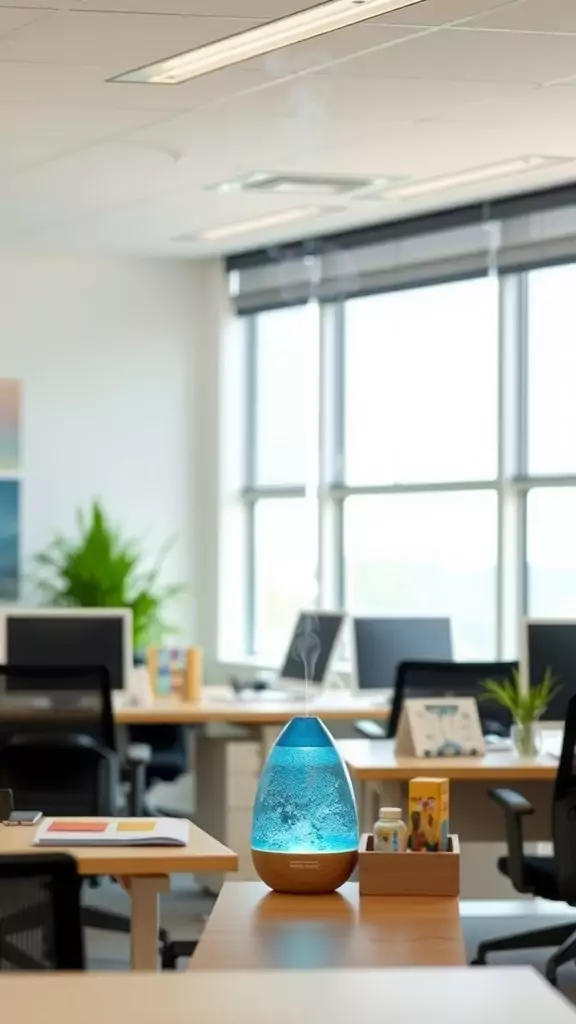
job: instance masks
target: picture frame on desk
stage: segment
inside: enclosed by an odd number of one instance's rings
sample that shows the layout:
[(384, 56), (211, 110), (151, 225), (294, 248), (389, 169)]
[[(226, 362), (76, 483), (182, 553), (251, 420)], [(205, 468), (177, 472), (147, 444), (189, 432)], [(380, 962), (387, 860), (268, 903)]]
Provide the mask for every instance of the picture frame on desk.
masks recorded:
[(147, 664), (151, 688), (155, 697), (167, 697), (171, 696), (187, 702), (195, 702), (200, 699), (202, 691), (203, 650), (199, 647), (182, 648), (176, 647), (168, 648), (150, 647), (147, 653)]
[(404, 701), (396, 743), (396, 753), (401, 756), (420, 758), (463, 757), (484, 757), (485, 746), (477, 704), (475, 698), (443, 697), (439, 698), (409, 698)]

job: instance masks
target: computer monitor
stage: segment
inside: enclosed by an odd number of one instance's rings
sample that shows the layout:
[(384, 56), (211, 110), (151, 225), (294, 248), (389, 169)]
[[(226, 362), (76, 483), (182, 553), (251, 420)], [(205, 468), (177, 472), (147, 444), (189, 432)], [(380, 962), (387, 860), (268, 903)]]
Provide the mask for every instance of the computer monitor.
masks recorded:
[(474, 697), (478, 702), (478, 709), (483, 733), (504, 737), (509, 736), (512, 720), (510, 712), (491, 699), (484, 699), (484, 683), (489, 679), (501, 682), (512, 680), (514, 672), (519, 667), (517, 662), (452, 662), (439, 660), (403, 662), (398, 669), (387, 735), (392, 738), (397, 732), (404, 701), (408, 699), (418, 699), (440, 697)]
[(397, 669), (402, 662), (420, 660), (452, 660), (451, 622), (449, 618), (420, 617), (416, 618), (386, 617), (355, 617), (353, 621), (354, 680), (359, 689), (393, 690), (395, 684)]
[(346, 619), (345, 613), (339, 612), (311, 611), (301, 611), (298, 616), (280, 673), (281, 682), (294, 682), (303, 683), (306, 679), (316, 685), (324, 683), (328, 678), (337, 649), (340, 635)]
[(523, 676), (533, 687), (541, 682), (547, 669), (551, 670), (557, 683), (561, 688), (542, 717), (543, 720), (564, 722), (570, 698), (576, 694), (576, 620), (540, 619), (525, 619), (524, 626), (522, 648), (522, 660)]
[[(132, 668), (132, 612), (128, 609), (5, 609), (0, 609), (0, 664), (34, 667), (103, 666), (109, 670), (112, 689), (119, 690), (127, 688)], [(26, 680), (7, 679), (8, 690), (26, 687)]]

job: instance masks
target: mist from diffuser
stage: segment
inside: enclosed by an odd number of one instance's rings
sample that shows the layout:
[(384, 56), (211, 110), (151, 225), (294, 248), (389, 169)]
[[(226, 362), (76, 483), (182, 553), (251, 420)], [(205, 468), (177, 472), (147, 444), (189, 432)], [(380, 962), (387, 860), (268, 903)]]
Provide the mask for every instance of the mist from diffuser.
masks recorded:
[[(287, 892), (328, 892), (340, 887), (350, 876), (356, 863), (359, 837), (356, 805), (350, 778), (329, 732), (318, 718), (305, 716), (292, 719), (281, 733), (265, 764), (258, 787), (254, 809), (252, 836), (252, 854), (255, 867), (262, 880), (274, 890)], [(306, 675), (313, 675), (314, 666), (308, 659), (317, 658), (320, 649), (318, 633), (314, 627), (314, 616), (310, 616), (311, 622), (295, 637), (294, 650), (306, 659)]]

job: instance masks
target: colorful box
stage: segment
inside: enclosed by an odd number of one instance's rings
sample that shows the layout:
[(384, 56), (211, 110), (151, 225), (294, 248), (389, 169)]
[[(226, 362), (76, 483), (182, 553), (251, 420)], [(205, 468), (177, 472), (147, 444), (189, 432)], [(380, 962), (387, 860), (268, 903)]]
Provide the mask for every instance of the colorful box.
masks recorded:
[(409, 781), (409, 849), (415, 852), (445, 852), (448, 848), (449, 814), (449, 781), (444, 778), (434, 778), (418, 777)]

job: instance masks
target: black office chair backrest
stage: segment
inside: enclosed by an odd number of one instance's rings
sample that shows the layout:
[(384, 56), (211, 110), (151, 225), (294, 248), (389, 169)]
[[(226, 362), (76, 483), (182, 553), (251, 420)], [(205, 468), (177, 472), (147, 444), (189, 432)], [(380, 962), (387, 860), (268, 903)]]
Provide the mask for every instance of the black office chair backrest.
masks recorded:
[(46, 735), (47, 732), (88, 736), (109, 750), (117, 749), (112, 705), (110, 673), (105, 667), (83, 666), (48, 667), (0, 665), (0, 738), (9, 736), (16, 731)]
[[(406, 698), (421, 698), (447, 696), (474, 697), (478, 699), (483, 693), (482, 683), (489, 678), (501, 681), (511, 678), (513, 670), (518, 668), (518, 662), (473, 662), (416, 661), (402, 663), (398, 669), (388, 730), (388, 737), (396, 737), (403, 703)], [(504, 736), (509, 734), (512, 722), (510, 713), (495, 702), (482, 700), (479, 704), (479, 712), (484, 733), (494, 733)]]
[(84, 968), (83, 939), (80, 914), (80, 881), (74, 859), (66, 854), (39, 854), (34, 855), (0, 856), (0, 971), (80, 970)]
[(553, 794), (553, 817), (552, 824), (556, 878), (560, 898), (571, 905), (576, 905), (576, 695), (569, 700), (566, 715), (561, 755)]
[(116, 755), (109, 672), (103, 668), (48, 668), (0, 666), (0, 787), (13, 789), (15, 807), (20, 810), (41, 810), (44, 814), (67, 815), (87, 815), (112, 814), (116, 812), (119, 769)]

